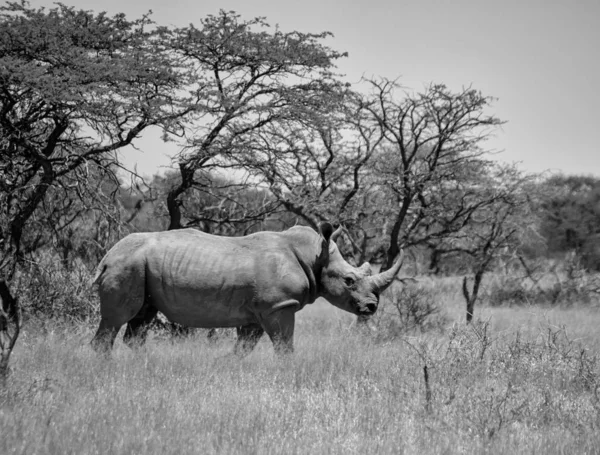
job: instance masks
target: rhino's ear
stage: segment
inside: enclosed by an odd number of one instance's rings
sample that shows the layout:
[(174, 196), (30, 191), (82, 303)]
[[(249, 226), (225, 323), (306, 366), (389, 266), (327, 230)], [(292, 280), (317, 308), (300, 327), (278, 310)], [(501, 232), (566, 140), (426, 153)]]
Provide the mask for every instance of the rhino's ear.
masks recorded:
[(319, 230), (321, 235), (323, 236), (327, 243), (329, 243), (330, 238), (333, 233), (333, 227), (330, 223), (326, 222), (324, 222), (319, 225)]
[(343, 228), (341, 224), (333, 233), (331, 236), (331, 241), (336, 242), (339, 237), (342, 234)]

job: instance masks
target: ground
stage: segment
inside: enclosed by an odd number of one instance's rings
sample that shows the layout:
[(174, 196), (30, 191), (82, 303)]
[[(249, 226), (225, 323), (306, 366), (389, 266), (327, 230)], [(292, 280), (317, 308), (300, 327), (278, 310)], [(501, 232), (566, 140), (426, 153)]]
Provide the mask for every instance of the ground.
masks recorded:
[(465, 327), (460, 291), (439, 295), (449, 322), (443, 332), (373, 338), (357, 335), (351, 327), (354, 318), (321, 301), (301, 312), (298, 318), (295, 355), (277, 360), (266, 336), (253, 353), (241, 361), (230, 355), (234, 340), (226, 336), (214, 343), (201, 336), (174, 341), (154, 337), (141, 349), (133, 352), (119, 341), (109, 359), (95, 353), (89, 347), (93, 327), (26, 326), (14, 353), (10, 383), (0, 396), (0, 453), (333, 453), (348, 454), (381, 453), (595, 453), (600, 445), (600, 371), (597, 359), (600, 348), (600, 310), (576, 305), (567, 308), (527, 307), (478, 308), (476, 325)]

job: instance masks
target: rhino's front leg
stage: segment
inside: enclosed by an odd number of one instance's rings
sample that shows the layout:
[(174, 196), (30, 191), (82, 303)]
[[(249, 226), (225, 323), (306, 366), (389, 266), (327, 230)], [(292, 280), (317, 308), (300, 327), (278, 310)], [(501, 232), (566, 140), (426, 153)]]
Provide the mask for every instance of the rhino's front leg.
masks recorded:
[(287, 354), (293, 352), (293, 340), (295, 321), (295, 307), (289, 307), (277, 310), (263, 317), (262, 325), (272, 341), (276, 354)]
[(244, 357), (253, 350), (263, 334), (265, 330), (260, 325), (256, 324), (242, 326), (237, 328), (237, 340), (234, 349), (234, 354), (240, 357)]

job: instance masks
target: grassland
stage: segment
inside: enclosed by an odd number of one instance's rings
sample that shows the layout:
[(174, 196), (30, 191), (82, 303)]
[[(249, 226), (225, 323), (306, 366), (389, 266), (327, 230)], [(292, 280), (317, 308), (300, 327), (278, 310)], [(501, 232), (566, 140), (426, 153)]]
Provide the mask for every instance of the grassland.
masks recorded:
[(447, 322), (443, 330), (394, 336), (365, 337), (350, 328), (353, 318), (324, 303), (317, 303), (298, 314), (295, 356), (276, 360), (267, 338), (243, 361), (229, 356), (234, 340), (226, 336), (211, 344), (201, 335), (174, 341), (155, 338), (135, 352), (118, 343), (110, 359), (95, 355), (88, 346), (93, 328), (31, 324), (25, 326), (13, 358), (10, 386), (0, 394), (0, 454), (69, 453), (83, 454), (170, 453), (299, 453), (380, 454), (503, 453), (598, 453), (600, 449), (600, 368), (597, 360), (600, 349), (600, 311), (589, 307), (552, 308), (536, 307), (477, 308), (478, 323), (464, 327), (464, 312), (458, 287), (446, 286), (438, 297)]

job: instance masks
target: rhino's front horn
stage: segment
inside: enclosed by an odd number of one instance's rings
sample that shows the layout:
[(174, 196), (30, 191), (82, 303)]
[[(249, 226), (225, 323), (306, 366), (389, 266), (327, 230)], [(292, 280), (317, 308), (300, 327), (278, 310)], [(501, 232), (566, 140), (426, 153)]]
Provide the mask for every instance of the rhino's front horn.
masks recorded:
[(399, 255), (394, 263), (391, 268), (370, 278), (371, 283), (374, 289), (380, 292), (384, 291), (393, 281), (395, 277), (399, 271), (403, 263), (404, 256), (404, 252), (402, 249)]

